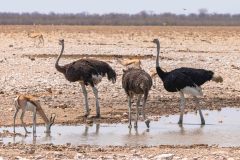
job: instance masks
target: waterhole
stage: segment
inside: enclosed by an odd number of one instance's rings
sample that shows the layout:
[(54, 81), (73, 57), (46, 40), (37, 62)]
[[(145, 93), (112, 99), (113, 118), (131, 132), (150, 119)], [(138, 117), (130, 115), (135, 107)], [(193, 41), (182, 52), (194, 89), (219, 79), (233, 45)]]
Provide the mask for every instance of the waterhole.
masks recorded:
[[(83, 144), (104, 146), (109, 145), (120, 146), (129, 145), (133, 146), (138, 145), (154, 146), (159, 145), (188, 145), (199, 144), (218, 145), (223, 147), (240, 146), (240, 109), (234, 108), (224, 108), (220, 111), (213, 111), (203, 110), (204, 118), (205, 116), (206, 125), (202, 126), (200, 124), (200, 119), (199, 114), (191, 113), (185, 114), (183, 119), (184, 123), (182, 127), (177, 124), (179, 115), (162, 116), (158, 121), (151, 121), (149, 130), (148, 130), (143, 122), (139, 122), (138, 129), (129, 129), (127, 124), (93, 124), (92, 126), (86, 125), (74, 125), (70, 126), (64, 125), (53, 125), (51, 135), (45, 135), (45, 126), (37, 126), (37, 136), (34, 138), (31, 133), (27, 136), (3, 137), (2, 140), (3, 143), (10, 143), (44, 144), (48, 144), (50, 143), (58, 145), (69, 143), (73, 145), (79, 145)], [(12, 133), (12, 127), (2, 127), (0, 131), (7, 130)], [(16, 130), (19, 133), (24, 134), (24, 129), (21, 127), (17, 127)], [(30, 131), (33, 129), (28, 126), (28, 130)]]

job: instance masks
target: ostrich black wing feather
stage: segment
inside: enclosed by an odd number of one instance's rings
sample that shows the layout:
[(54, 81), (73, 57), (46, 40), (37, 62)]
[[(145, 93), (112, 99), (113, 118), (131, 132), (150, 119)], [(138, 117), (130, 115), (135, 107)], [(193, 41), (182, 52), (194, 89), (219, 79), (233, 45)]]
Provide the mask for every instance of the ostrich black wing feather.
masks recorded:
[(186, 75), (192, 79), (196, 85), (200, 86), (206, 82), (207, 81), (211, 80), (213, 76), (214, 73), (211, 71), (202, 69), (188, 68), (183, 67), (175, 70), (178, 71)]
[(164, 87), (167, 91), (171, 92), (175, 92), (180, 90), (186, 87), (195, 87), (196, 85), (193, 80), (189, 76), (182, 73), (176, 70), (174, 70), (170, 72), (166, 77), (164, 81)]

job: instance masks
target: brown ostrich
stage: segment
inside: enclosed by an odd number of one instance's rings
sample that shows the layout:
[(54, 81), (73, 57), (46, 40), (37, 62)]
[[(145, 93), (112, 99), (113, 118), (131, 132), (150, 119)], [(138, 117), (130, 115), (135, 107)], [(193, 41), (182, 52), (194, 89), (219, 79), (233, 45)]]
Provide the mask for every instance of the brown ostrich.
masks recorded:
[(129, 116), (129, 128), (133, 127), (132, 126), (131, 121), (131, 100), (135, 94), (136, 95), (138, 96), (136, 108), (136, 119), (134, 125), (135, 128), (137, 128), (137, 124), (139, 113), (138, 114), (139, 110), (140, 101), (142, 97), (142, 95), (144, 95), (142, 109), (142, 114), (146, 124), (149, 129), (149, 125), (150, 121), (145, 119), (145, 107), (149, 91), (151, 89), (152, 83), (152, 79), (149, 74), (144, 71), (145, 70), (133, 68), (129, 68), (128, 70), (123, 70), (122, 85), (128, 97)]
[(55, 64), (55, 68), (60, 72), (63, 73), (66, 79), (71, 82), (75, 82), (77, 81), (81, 84), (82, 90), (85, 100), (85, 114), (86, 118), (89, 114), (90, 110), (89, 111), (88, 98), (87, 91), (85, 86), (91, 85), (93, 92), (95, 96), (96, 104), (96, 117), (99, 118), (100, 116), (100, 109), (98, 99), (98, 90), (96, 87), (97, 84), (101, 82), (102, 78), (103, 77), (107, 75), (108, 80), (111, 80), (114, 84), (116, 81), (116, 74), (114, 70), (112, 69), (110, 65), (105, 62), (97, 60), (91, 59), (81, 59), (65, 65), (61, 67), (58, 63), (63, 53), (64, 49), (64, 39), (60, 40), (59, 39), (59, 43), (62, 47), (61, 51), (57, 59)]

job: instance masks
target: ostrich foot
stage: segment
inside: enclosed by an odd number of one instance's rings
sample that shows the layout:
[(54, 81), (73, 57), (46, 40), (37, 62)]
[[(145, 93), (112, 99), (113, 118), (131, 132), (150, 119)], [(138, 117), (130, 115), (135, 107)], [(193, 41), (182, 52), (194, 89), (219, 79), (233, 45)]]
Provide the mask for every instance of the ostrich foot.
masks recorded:
[(86, 119), (89, 115), (91, 110), (90, 108), (86, 113), (85, 111), (84, 117), (86, 117)]
[(203, 118), (201, 121), (201, 125), (205, 125), (205, 120)]
[(148, 129), (150, 126), (150, 120), (148, 119), (144, 121), (146, 122), (145, 123)]
[(98, 114), (94, 117), (96, 118), (100, 118), (101, 117), (100, 114)]
[(134, 128), (138, 128), (137, 122), (134, 122)]
[(131, 123), (130, 125), (129, 123), (128, 128), (131, 129), (132, 127)]
[(88, 112), (88, 114), (86, 113), (85, 112), (84, 117), (87, 118), (89, 114)]
[(178, 122), (179, 125), (182, 125), (183, 124), (183, 120), (181, 118)]
[(32, 132), (26, 131), (25, 133), (25, 137), (26, 136)]

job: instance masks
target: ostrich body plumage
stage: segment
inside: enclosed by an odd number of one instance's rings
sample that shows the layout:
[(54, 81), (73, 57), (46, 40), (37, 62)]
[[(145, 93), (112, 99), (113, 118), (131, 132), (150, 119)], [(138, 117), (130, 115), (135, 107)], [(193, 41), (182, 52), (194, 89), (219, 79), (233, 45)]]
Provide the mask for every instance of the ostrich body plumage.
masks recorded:
[(134, 127), (137, 128), (138, 115), (138, 110), (140, 103), (140, 102), (142, 95), (144, 95), (142, 109), (142, 114), (144, 119), (147, 126), (148, 128), (149, 126), (150, 121), (145, 119), (145, 108), (146, 102), (148, 95), (150, 88), (151, 90), (152, 84), (152, 79), (150, 75), (143, 70), (142, 69), (130, 68), (127, 70), (123, 70), (122, 82), (122, 86), (124, 89), (128, 97), (129, 116), (129, 128), (131, 128), (131, 100), (135, 94), (136, 96), (137, 94), (138, 98), (136, 108), (137, 111), (136, 116), (137, 114), (135, 122)]
[(158, 74), (163, 82), (164, 88), (169, 92), (177, 92), (185, 88), (186, 87), (194, 87), (203, 85), (205, 82), (210, 81), (213, 77), (214, 73), (211, 71), (205, 70), (203, 69), (187, 68), (184, 67), (173, 70), (169, 72), (163, 72), (160, 67), (157, 67), (156, 69)]

